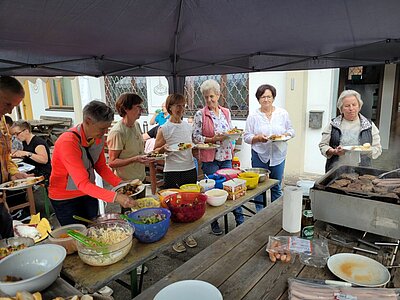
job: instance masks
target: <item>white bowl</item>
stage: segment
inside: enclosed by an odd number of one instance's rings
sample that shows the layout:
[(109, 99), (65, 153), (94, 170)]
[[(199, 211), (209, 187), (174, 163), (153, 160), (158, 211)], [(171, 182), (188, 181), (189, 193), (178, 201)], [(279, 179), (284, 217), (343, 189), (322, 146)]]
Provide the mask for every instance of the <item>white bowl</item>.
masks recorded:
[(222, 294), (220, 292), (216, 287), (209, 283), (204, 281), (196, 280), (182, 280), (169, 285), (157, 293), (153, 300), (188, 300), (186, 299), (195, 300), (223, 300)]
[(209, 190), (214, 188), (215, 186), (215, 180), (211, 179), (203, 179), (198, 182), (198, 186), (199, 184), (203, 192), (205, 192)]
[[(52, 231), (50, 236), (48, 238), (49, 243), (54, 244), (56, 244), (62, 246), (66, 249), (67, 253), (67, 254), (71, 254), (77, 251), (77, 244), (76, 240), (71, 237), (67, 235), (67, 231), (70, 230), (75, 230), (85, 234), (86, 230), (86, 226), (82, 224), (69, 224), (71, 225), (66, 225), (58, 228)], [(64, 237), (66, 235), (68, 236)]]
[(228, 192), (224, 190), (220, 189), (211, 189), (204, 193), (207, 195), (207, 203), (212, 206), (219, 206), (223, 205), (226, 201), (228, 196)]
[(8, 275), (22, 278), (23, 280), (12, 282), (8, 282), (0, 281), (0, 290), (5, 293), (11, 296), (15, 296), (18, 291), (24, 291), (33, 292), (42, 291), (53, 283), (59, 275), (62, 267), (62, 264), (66, 256), (66, 250), (62, 246), (50, 244), (44, 244), (27, 248), (16, 252), (8, 256), (0, 261), (0, 279)]

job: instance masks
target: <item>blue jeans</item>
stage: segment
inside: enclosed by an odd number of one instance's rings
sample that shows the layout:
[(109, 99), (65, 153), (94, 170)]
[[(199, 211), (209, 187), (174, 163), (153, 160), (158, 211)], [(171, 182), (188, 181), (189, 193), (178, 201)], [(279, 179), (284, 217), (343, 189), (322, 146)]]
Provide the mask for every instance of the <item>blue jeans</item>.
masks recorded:
[[(272, 202), (279, 198), (283, 194), (281, 185), (284, 171), (285, 160), (278, 165), (274, 166), (270, 166), (270, 162), (264, 163), (259, 159), (258, 153), (252, 150), (252, 157), (251, 159), (252, 163), (252, 167), (257, 168), (263, 168), (267, 169), (271, 172), (269, 176), (272, 179), (280, 180), (278, 184), (271, 188), (271, 202)], [(262, 195), (258, 195), (254, 200), (257, 213), (264, 208)]]
[[(72, 224), (81, 223), (74, 219), (72, 215), (76, 215), (90, 220), (94, 218), (98, 215), (98, 200), (90, 196), (84, 196), (65, 200), (54, 200), (50, 199), (55, 212), (57, 218), (59, 222), (62, 226)], [(86, 223), (82, 222), (82, 224), (87, 225)]]
[[(202, 162), (202, 167), (203, 173), (207, 175), (211, 175), (213, 174), (220, 169), (228, 168), (232, 168), (232, 162), (231, 160), (219, 161), (215, 160), (212, 162)], [(238, 226), (244, 222), (243, 211), (241, 207), (239, 207), (232, 211), (235, 217), (236, 223)]]

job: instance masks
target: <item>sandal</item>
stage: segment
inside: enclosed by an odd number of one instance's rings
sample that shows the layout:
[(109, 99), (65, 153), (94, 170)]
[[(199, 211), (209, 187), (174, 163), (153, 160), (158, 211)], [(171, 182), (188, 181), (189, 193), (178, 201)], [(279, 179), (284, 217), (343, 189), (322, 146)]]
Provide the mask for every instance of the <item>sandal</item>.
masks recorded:
[(188, 247), (192, 248), (197, 246), (198, 245), (196, 241), (193, 237), (194, 236), (191, 236), (187, 237), (184, 241)]
[(175, 252), (179, 253), (184, 252), (186, 251), (186, 247), (184, 246), (182, 242), (177, 242), (177, 243), (172, 246), (174, 247), (172, 247)]

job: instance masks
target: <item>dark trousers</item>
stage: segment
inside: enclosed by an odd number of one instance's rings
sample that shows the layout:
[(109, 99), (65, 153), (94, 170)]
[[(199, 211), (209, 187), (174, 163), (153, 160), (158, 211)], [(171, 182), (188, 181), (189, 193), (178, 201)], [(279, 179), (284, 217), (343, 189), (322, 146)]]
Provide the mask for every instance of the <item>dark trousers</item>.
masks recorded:
[(81, 196), (83, 197), (74, 198), (66, 200), (54, 200), (50, 199), (55, 212), (57, 218), (59, 222), (62, 226), (72, 224), (81, 223), (87, 225), (86, 223), (77, 221), (73, 218), (73, 214), (90, 220), (94, 218), (98, 215), (98, 200), (90, 196)]
[(193, 169), (185, 171), (174, 171), (164, 172), (164, 188), (178, 188), (182, 185), (187, 184), (193, 184), (197, 183), (197, 173), (196, 168), (193, 168)]
[(12, 218), (5, 206), (4, 203), (0, 203), (0, 239), (7, 238), (15, 236), (14, 235), (13, 231)]

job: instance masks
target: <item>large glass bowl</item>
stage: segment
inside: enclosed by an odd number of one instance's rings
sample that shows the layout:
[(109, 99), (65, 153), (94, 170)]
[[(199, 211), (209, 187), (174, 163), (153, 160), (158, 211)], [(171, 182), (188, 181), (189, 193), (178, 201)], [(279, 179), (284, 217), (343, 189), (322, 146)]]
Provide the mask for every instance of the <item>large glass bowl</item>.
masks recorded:
[(90, 247), (79, 242), (77, 244), (78, 254), (82, 261), (93, 266), (105, 266), (113, 264), (124, 258), (129, 252), (131, 248), (134, 229), (125, 221), (118, 221), (115, 220), (111, 221), (107, 221), (96, 223), (88, 228), (86, 235), (98, 241), (109, 244), (106, 246), (90, 246)]

